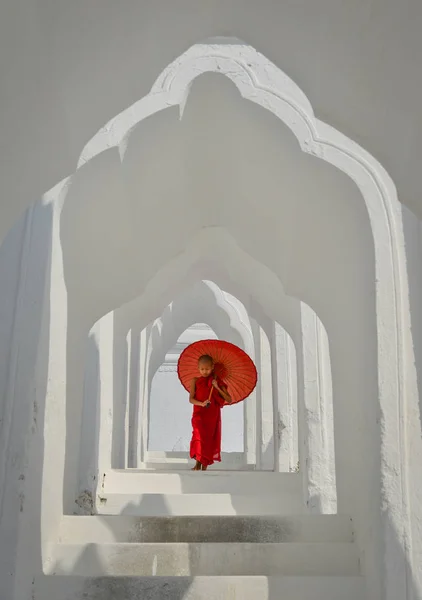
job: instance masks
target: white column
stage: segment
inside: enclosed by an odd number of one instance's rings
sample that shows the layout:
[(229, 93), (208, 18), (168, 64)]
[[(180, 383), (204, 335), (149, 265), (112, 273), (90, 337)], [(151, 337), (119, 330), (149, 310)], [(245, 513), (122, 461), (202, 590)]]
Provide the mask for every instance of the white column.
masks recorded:
[(244, 453), (246, 465), (251, 466), (255, 466), (257, 462), (257, 439), (256, 432), (257, 424), (256, 420), (257, 406), (257, 391), (255, 390), (247, 399), (244, 403)]
[(114, 375), (113, 364), (114, 340), (114, 313), (112, 312), (103, 317), (99, 323), (98, 334), (99, 360), (100, 382), (100, 402), (98, 406), (97, 405), (99, 430), (98, 434), (99, 446), (97, 488), (96, 501), (101, 495), (104, 484), (104, 479), (107, 472), (112, 468), (112, 443), (114, 407), (113, 396)]
[(274, 447), (273, 424), (274, 420), (272, 378), (271, 351), (269, 339), (262, 327), (260, 328), (261, 374), (261, 412), (262, 416), (261, 423), (261, 468), (264, 470), (274, 470)]
[(63, 499), (64, 491), (66, 454), (67, 389), (67, 372), (68, 298), (64, 275), (63, 259), (60, 235), (60, 219), (62, 204), (61, 200), (53, 205), (52, 255), (51, 260), (51, 273), (49, 307), (46, 317), (49, 318), (48, 355), (48, 372), (45, 397), (44, 432), (44, 451), (42, 477), (42, 491), (43, 497), (41, 526), (42, 538), (44, 549), (54, 538), (63, 510), (63, 505), (68, 499)]
[(112, 468), (125, 468), (126, 463), (125, 450), (125, 427), (127, 396), (127, 383), (129, 359), (128, 334), (128, 326), (118, 313), (114, 312), (114, 339), (113, 362), (113, 424), (112, 447)]
[(297, 377), (296, 350), (292, 339), (278, 323), (274, 321), (271, 342), (272, 376), (274, 404), (274, 422), (273, 426), (274, 436), (275, 472), (291, 472), (296, 470), (298, 465), (298, 434), (297, 411)]
[(99, 341), (99, 322), (97, 322), (88, 334), (86, 342), (86, 353), (83, 392), (83, 408), (81, 434), (81, 445), (79, 459), (79, 503), (84, 496), (85, 498), (87, 492), (92, 493), (92, 498), (95, 494), (97, 485), (99, 444), (98, 443), (98, 419), (99, 415), (98, 410), (101, 401), (100, 378), (99, 351), (98, 343)]
[(256, 391), (256, 445), (257, 451), (256, 461), (257, 469), (264, 470), (272, 470), (274, 466), (273, 414), (272, 380), (271, 379), (271, 359), (270, 344), (267, 336), (263, 329), (254, 321), (251, 322), (255, 343), (255, 358), (258, 371), (258, 383)]
[(139, 420), (140, 400), (140, 348), (141, 340), (140, 333), (132, 328), (130, 372), (129, 389), (129, 416), (128, 433), (129, 437), (128, 448), (128, 467), (133, 468), (137, 466), (137, 449), (139, 433), (138, 424)]
[(122, 468), (128, 468), (129, 444), (129, 434), (130, 412), (130, 402), (131, 380), (132, 347), (132, 332), (130, 329), (126, 337), (126, 368), (125, 392), (123, 400), (123, 425), (122, 454)]
[(302, 428), (301, 434), (303, 445), (303, 456), (305, 464), (300, 463), (304, 473), (305, 495), (308, 508), (311, 513), (320, 514), (332, 513), (336, 512), (336, 498), (334, 452), (333, 425), (332, 391), (331, 372), (327, 334), (314, 311), (307, 304), (301, 303), (303, 362), (303, 393)]
[(60, 213), (62, 204), (60, 200), (65, 182), (52, 191), (52, 197), (43, 205), (39, 204), (28, 212), (27, 230), (21, 256), (22, 268), (16, 301), (14, 330), (11, 345), (11, 363), (13, 382), (8, 391), (11, 395), (10, 436), (0, 461), (6, 461), (5, 479), (2, 489), (4, 494), (0, 522), (0, 549), (2, 557), (0, 568), (1, 594), (4, 598), (29, 598), (32, 590), (32, 577), (42, 571), (42, 561), (47, 560), (50, 543), (56, 539), (63, 510), (63, 491), (65, 464), (66, 411), (66, 353), (67, 317), (67, 291), (63, 274), (63, 262), (60, 239)]
[(262, 412), (261, 408), (262, 402), (261, 383), (261, 355), (260, 346), (261, 348), (259, 327), (255, 320), (251, 320), (251, 327), (254, 340), (255, 352), (255, 363), (258, 373), (258, 378), (255, 396), (256, 401), (255, 404), (255, 413), (252, 417), (255, 423), (256, 461), (256, 469), (261, 470), (261, 442), (262, 420)]
[(152, 350), (150, 340), (151, 327), (147, 326), (140, 334), (140, 356), (139, 379), (139, 406), (137, 428), (138, 426), (138, 467), (145, 463), (147, 459), (148, 445), (149, 413), (149, 367)]
[[(256, 420), (257, 402), (257, 392), (255, 388), (252, 394), (248, 397), (244, 403), (243, 412), (244, 410), (244, 460), (246, 465), (256, 467), (257, 459), (257, 424)], [(245, 350), (254, 362), (256, 365), (256, 352), (252, 330), (249, 321), (249, 327), (248, 338), (245, 343)], [(247, 317), (246, 310), (245, 313)]]

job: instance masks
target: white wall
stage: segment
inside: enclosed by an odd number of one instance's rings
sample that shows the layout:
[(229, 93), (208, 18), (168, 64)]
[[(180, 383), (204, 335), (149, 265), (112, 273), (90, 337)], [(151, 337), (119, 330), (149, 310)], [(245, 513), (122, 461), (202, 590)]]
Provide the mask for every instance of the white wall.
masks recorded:
[[(0, 260), (2, 280), (0, 287), (0, 328), (5, 334), (13, 330), (12, 339), (0, 335), (3, 357), (2, 368), (6, 367), (1, 378), (2, 392), (0, 403), (2, 408), (0, 438), (0, 568), (1, 594), (11, 599), (14, 590), (17, 598), (29, 597), (32, 579), (30, 572), (41, 572), (41, 505), (43, 493), (47, 495), (46, 508), (50, 508), (48, 489), (42, 490), (43, 461), (45, 442), (44, 422), (46, 394), (48, 379), (50, 312), (49, 288), (50, 284), (53, 208), (47, 204), (38, 204), (24, 215), (0, 249)], [(61, 512), (61, 504), (52, 501), (56, 513)], [(55, 517), (53, 509), (50, 521)], [(48, 525), (44, 531), (48, 536)]]
[(372, 11), (367, 3), (316, 0), (310, 5), (300, 2), (279, 3), (268, 0), (246, 4), (241, 0), (206, 4), (199, 11), (194, 0), (186, 0), (180, 5), (171, 0), (162, 0), (158, 6), (143, 2), (125, 3), (124, 8), (113, 0), (58, 2), (52, 3), (48, 0), (6, 0), (1, 21), (2, 56), (8, 57), (1, 66), (2, 93), (0, 103), (3, 159), (0, 165), (1, 207), (0, 227), (5, 233), (23, 209), (73, 171), (83, 146), (108, 120), (147, 93), (158, 73), (188, 47), (211, 36), (234, 35), (254, 45), (294, 79), (306, 92), (314, 105), (315, 113), (364, 146), (384, 163), (399, 186), (400, 198), (420, 214), (419, 151), (422, 82), (417, 58), (421, 53), (420, 0), (408, 0), (405, 11), (398, 2), (382, 2)]
[[(139, 317), (143, 327), (159, 315), (175, 294), (198, 278), (211, 278), (230, 292), (235, 284), (242, 291), (236, 294), (247, 307), (254, 299), (262, 305), (269, 318), (280, 321), (278, 299), (284, 290), (313, 307), (327, 329), (332, 357), (338, 510), (355, 516), (358, 543), (364, 551), (363, 572), (369, 576), (371, 598), (382, 598), (382, 582), (391, 582), (390, 597), (401, 585), (400, 578), (394, 578), (387, 565), (408, 560), (400, 555), (407, 548), (399, 537), (393, 547), (397, 516), (380, 513), (379, 508), (396, 486), (388, 486), (388, 477), (400, 477), (389, 462), (396, 449), (385, 447), (395, 415), (381, 410), (377, 400), (395, 396), (397, 390), (385, 391), (386, 379), (378, 382), (377, 344), (386, 340), (377, 334), (376, 310), (383, 315), (384, 303), (374, 304), (380, 281), (375, 278), (374, 241), (366, 208), (357, 187), (344, 174), (320, 160), (300, 152), (297, 143), (275, 117), (258, 106), (242, 100), (232, 85), (221, 77), (205, 75), (194, 82), (181, 122), (173, 107), (143, 121), (131, 133), (121, 157), (115, 148), (98, 156), (77, 172), (68, 191), (53, 239), (53, 268), (49, 312), (42, 306), (50, 327), (47, 398), (49, 403), (45, 431), (44, 489), (51, 493), (43, 509), (55, 518), (59, 515), (62, 490), (65, 511), (72, 510), (77, 489), (83, 394), (84, 350), (89, 329), (101, 316), (139, 295), (144, 303)], [(34, 323), (33, 305), (26, 307), (21, 324)], [(33, 372), (32, 349), (30, 364), (22, 363), (25, 375)], [(409, 429), (406, 452), (411, 450), (415, 435)], [(42, 262), (34, 252), (34, 278)], [(60, 442), (66, 437), (65, 472)], [(401, 483), (406, 488), (409, 483), (406, 473)], [(390, 334), (387, 322), (380, 333)], [(407, 338), (408, 360), (413, 357)], [(406, 506), (405, 489), (401, 492)]]
[[(22, 276), (21, 271), (22, 264), (23, 242), (27, 226), (28, 214), (26, 214), (9, 233), (1, 247), (0, 258), (0, 277), (2, 283), (0, 289), (0, 439), (4, 440), (1, 456), (6, 452), (7, 423), (10, 418), (5, 412), (9, 412), (7, 394), (8, 386), (11, 385), (9, 372), (12, 347), (13, 330), (15, 318), (19, 285)], [(2, 484), (0, 479), (0, 489), (5, 489)]]

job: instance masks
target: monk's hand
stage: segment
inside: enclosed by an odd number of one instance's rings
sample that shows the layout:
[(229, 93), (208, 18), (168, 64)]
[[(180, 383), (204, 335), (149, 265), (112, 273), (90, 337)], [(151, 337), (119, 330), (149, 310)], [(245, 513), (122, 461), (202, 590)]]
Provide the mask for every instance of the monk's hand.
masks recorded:
[(211, 402), (208, 400), (207, 400), (202, 403), (202, 407), (208, 407), (206, 406), (210, 405)]
[(219, 390), (219, 386), (217, 380), (215, 379), (213, 379), (212, 382), (213, 387), (217, 389), (218, 390)]

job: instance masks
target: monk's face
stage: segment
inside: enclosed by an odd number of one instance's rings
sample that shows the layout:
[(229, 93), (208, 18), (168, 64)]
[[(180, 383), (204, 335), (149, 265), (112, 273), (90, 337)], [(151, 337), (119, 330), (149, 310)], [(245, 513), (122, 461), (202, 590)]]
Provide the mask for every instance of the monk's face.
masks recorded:
[(203, 377), (207, 377), (212, 374), (213, 368), (213, 363), (212, 363), (208, 361), (200, 361), (198, 364), (199, 371), (201, 376)]

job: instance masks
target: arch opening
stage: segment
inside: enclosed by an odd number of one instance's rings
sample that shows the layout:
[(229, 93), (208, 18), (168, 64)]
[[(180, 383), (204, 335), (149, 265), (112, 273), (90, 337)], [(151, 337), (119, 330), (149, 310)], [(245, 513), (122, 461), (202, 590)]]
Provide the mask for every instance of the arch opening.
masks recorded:
[[(180, 335), (175, 345), (166, 354), (164, 360), (155, 372), (152, 379), (149, 403), (149, 424), (148, 447), (149, 459), (154, 451), (154, 458), (159, 458), (159, 452), (164, 453), (163, 458), (181, 458), (186, 460), (189, 454), (189, 446), (191, 434), (191, 427), (190, 423), (192, 409), (187, 400), (187, 394), (180, 384), (177, 374), (177, 361), (182, 351), (188, 344), (201, 339), (226, 339), (226, 335), (221, 338), (206, 323), (195, 323)], [(244, 440), (243, 405), (234, 406), (230, 411), (225, 410), (222, 419), (222, 438), (223, 468), (231, 457), (224, 455), (244, 454)]]
[[(181, 121), (174, 121), (174, 114), (167, 111), (134, 128), (125, 143), (121, 157), (122, 177), (130, 190), (137, 190), (128, 200), (125, 212), (115, 213), (114, 193), (107, 197), (111, 185), (101, 182), (101, 208), (110, 207), (109, 221), (113, 226), (129, 213), (133, 218), (111, 250), (101, 245), (101, 261), (108, 263), (109, 271), (100, 285), (89, 283), (97, 259), (93, 253), (82, 261), (70, 244), (77, 223), (80, 244), (85, 235), (76, 216), (88, 200), (93, 211), (94, 194), (84, 198), (76, 195), (65, 204), (62, 215), (61, 239), (64, 245), (66, 281), (72, 284), (76, 273), (79, 281), (84, 273), (84, 318), (89, 322), (131, 297), (135, 297), (142, 281), (145, 291), (142, 312), (146, 324), (155, 318), (157, 299), (160, 311), (190, 280), (210, 278), (229, 291), (234, 281), (243, 291), (237, 295), (246, 305), (259, 303), (271, 319), (280, 322), (280, 298), (286, 296), (281, 281), (290, 297), (300, 298), (315, 309), (326, 327), (332, 348), (333, 394), (342, 401), (335, 404), (336, 453), (337, 469), (337, 498), (339, 510), (360, 514), (364, 521), (369, 513), (367, 501), (350, 488), (351, 478), (363, 477), (372, 497), (379, 497), (380, 481), (373, 477), (373, 468), (349, 450), (357, 443), (354, 432), (375, 422), (377, 391), (376, 362), (375, 262), (373, 240), (367, 211), (360, 201), (358, 189), (338, 171), (300, 152), (295, 141), (269, 114), (252, 103), (240, 104), (238, 95), (220, 78), (221, 84), (212, 83), (216, 109), (221, 115), (225, 105), (237, 126), (238, 147), (246, 147), (236, 173), (227, 173), (227, 166), (232, 164), (222, 149), (221, 138), (228, 127), (222, 118), (220, 127), (205, 127), (202, 133), (210, 141), (212, 159), (226, 176), (217, 181), (207, 178), (210, 164), (191, 153), (188, 182), (175, 179), (177, 173), (187, 174), (174, 158), (176, 145), (192, 152), (196, 141), (188, 136), (200, 130), (204, 120), (199, 108), (210, 89), (210, 80), (206, 76), (193, 84)], [(379, 432), (375, 426), (365, 438), (366, 452), (376, 461), (380, 460)], [(157, 178), (157, 167), (166, 158), (170, 177), (151, 195), (149, 191)], [(255, 199), (261, 194), (264, 181), (269, 213), (254, 213)], [(159, 152), (154, 136), (157, 127), (167, 131), (166, 153)], [(154, 245), (148, 234), (153, 222), (162, 233), (157, 252), (150, 252)], [(192, 208), (188, 223), (183, 217), (188, 209), (186, 198), (202, 198)], [(94, 176), (98, 165), (88, 164), (82, 178)], [(303, 172), (309, 169), (309, 178), (292, 178), (292, 173), (298, 173), (299, 163)], [(133, 276), (129, 280), (121, 269), (109, 270), (122, 262)], [(214, 211), (208, 211), (212, 204), (207, 187), (219, 201)], [(138, 197), (155, 198), (139, 210)], [(101, 226), (98, 234), (108, 240), (106, 219)], [(166, 208), (170, 230), (165, 228), (160, 217)], [(148, 251), (148, 260), (140, 265), (134, 258)], [(190, 124), (189, 134), (184, 141), (183, 122)], [(222, 188), (221, 181), (234, 182), (229, 191)], [(109, 174), (114, 158), (109, 154), (98, 159), (110, 161)], [(246, 144), (245, 129), (254, 141), (253, 146)], [(223, 144), (233, 156), (229, 141)], [(356, 425), (355, 431), (348, 426), (352, 420)], [(375, 398), (373, 402), (363, 403), (367, 397)], [(92, 231), (90, 227), (88, 235), (92, 247)], [(340, 218), (343, 224), (341, 234), (338, 225)], [(140, 229), (130, 229), (137, 222)], [(228, 192), (233, 199), (227, 204)]]

